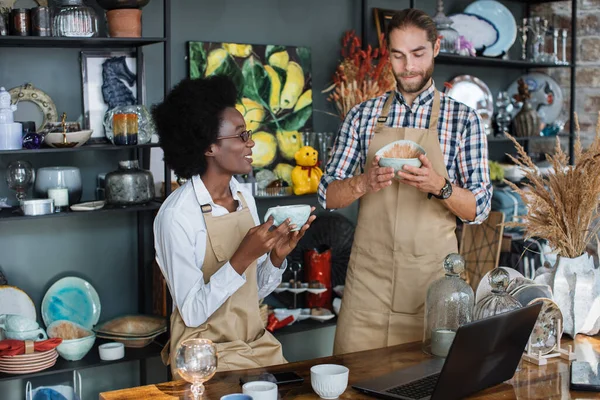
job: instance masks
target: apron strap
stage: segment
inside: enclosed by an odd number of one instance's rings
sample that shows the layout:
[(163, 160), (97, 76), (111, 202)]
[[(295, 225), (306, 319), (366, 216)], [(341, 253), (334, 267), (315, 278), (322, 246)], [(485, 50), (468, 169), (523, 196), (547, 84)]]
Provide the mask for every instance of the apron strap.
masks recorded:
[(382, 112), (378, 118), (377, 117), (377, 121), (376, 128), (382, 128), (385, 126), (385, 122), (387, 121), (389, 113), (389, 111), (393, 102), (395, 94), (395, 91), (391, 91), (384, 105)]
[(434, 89), (434, 96), (431, 113), (429, 125), (429, 129), (430, 131), (434, 131), (437, 136), (437, 127), (439, 118), (440, 110), (440, 102), (441, 104), (440, 97), (440, 92), (436, 89)]

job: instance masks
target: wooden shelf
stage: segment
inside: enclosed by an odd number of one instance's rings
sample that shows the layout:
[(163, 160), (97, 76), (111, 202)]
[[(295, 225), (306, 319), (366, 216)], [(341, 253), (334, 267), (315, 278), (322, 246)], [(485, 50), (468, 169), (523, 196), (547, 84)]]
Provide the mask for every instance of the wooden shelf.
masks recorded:
[(145, 148), (151, 148), (160, 147), (159, 143), (153, 143), (128, 146), (117, 146), (110, 144), (94, 144), (84, 145), (80, 147), (68, 148), (57, 148), (45, 147), (38, 149), (5, 150), (0, 150), (0, 155), (19, 154), (27, 154), (50, 153), (75, 152), (88, 151), (104, 151), (127, 150)]
[(135, 48), (165, 42), (165, 38), (111, 38), (105, 37), (83, 38), (60, 37), (12, 36), (0, 36), (0, 47), (18, 47), (41, 48), (51, 47), (58, 48), (88, 48), (96, 49), (119, 48)]
[(516, 69), (547, 68), (570, 68), (571, 64), (540, 63), (520, 60), (508, 60), (485, 57), (472, 57), (441, 53), (435, 58), (435, 62), (439, 64), (454, 65), (476, 66), (485, 67), (498, 67)]
[(34, 220), (45, 218), (57, 218), (75, 216), (92, 215), (121, 212), (138, 212), (158, 210), (162, 203), (158, 201), (150, 201), (152, 202), (142, 205), (137, 205), (124, 207), (105, 205), (101, 210), (87, 211), (68, 211), (44, 215), (34, 216), (28, 216), (22, 215), (19, 207), (16, 207), (0, 209), (0, 222), (4, 221), (27, 220)]
[(156, 341), (143, 348), (125, 348), (125, 358), (112, 361), (104, 361), (99, 358), (98, 346), (109, 341), (107, 340), (97, 339), (93, 347), (83, 359), (78, 361), (68, 361), (59, 356), (55, 365), (52, 367), (42, 371), (28, 374), (12, 374), (0, 373), (0, 381), (4, 381), (16, 379), (28, 379), (45, 375), (49, 375), (95, 367), (146, 359), (159, 356), (163, 346)]

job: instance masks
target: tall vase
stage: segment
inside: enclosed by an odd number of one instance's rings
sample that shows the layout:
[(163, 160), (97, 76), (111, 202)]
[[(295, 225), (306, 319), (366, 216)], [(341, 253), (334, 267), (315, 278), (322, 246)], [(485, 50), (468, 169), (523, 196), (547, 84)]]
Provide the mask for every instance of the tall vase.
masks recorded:
[(554, 301), (559, 307), (563, 315), (564, 332), (573, 338), (576, 334), (595, 335), (600, 331), (600, 273), (595, 267), (592, 257), (587, 253), (575, 258), (558, 257), (555, 266), (551, 268), (541, 268), (537, 270), (535, 281), (552, 286)]
[(541, 118), (535, 109), (533, 109), (529, 100), (525, 100), (521, 109), (515, 117), (513, 121), (516, 137), (525, 137), (540, 136), (541, 132)]

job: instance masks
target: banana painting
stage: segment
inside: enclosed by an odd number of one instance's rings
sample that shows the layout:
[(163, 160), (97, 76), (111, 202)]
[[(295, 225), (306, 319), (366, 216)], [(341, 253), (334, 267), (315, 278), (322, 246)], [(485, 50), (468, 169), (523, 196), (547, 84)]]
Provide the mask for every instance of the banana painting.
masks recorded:
[(311, 53), (309, 48), (278, 45), (262, 45), (233, 43), (188, 42), (189, 74), (191, 78), (225, 75), (232, 79), (238, 90), (238, 97), (236, 108), (244, 117), (246, 128), (254, 132), (253, 165), (255, 169), (267, 169), (272, 171), (280, 178), (292, 184), (291, 174), (295, 164), (294, 155), (304, 144), (302, 131), (312, 130), (313, 93), (311, 71)]

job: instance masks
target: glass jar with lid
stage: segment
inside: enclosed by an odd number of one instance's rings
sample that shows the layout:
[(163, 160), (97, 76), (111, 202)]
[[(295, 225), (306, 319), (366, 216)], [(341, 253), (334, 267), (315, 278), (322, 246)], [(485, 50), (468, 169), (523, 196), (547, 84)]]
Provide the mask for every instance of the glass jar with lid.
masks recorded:
[(59, 8), (55, 11), (55, 15), (53, 21), (53, 32), (54, 36), (65, 37), (94, 37), (98, 35), (98, 18), (94, 9), (84, 4), (83, 0), (58, 0)]
[(474, 293), (472, 289), (459, 275), (465, 270), (465, 259), (457, 253), (451, 253), (444, 259), (443, 266), (445, 276), (433, 282), (428, 288), (425, 306), (425, 319), (423, 345), (423, 351), (428, 354), (443, 357), (447, 355), (458, 328), (462, 325), (471, 322), (474, 303)]
[(499, 314), (521, 308), (522, 306), (516, 299), (507, 292), (507, 288), (509, 284), (509, 274), (502, 268), (495, 268), (489, 275), (489, 282), (493, 292), (487, 296), (482, 298), (476, 305), (474, 311), (474, 320), (479, 320)]
[(452, 54), (457, 54), (460, 34), (452, 27), (453, 20), (445, 15), (443, 9), (443, 0), (438, 0), (437, 5), (437, 12), (433, 19), (436, 25), (439, 37), (441, 35), (440, 46), (440, 52)]

